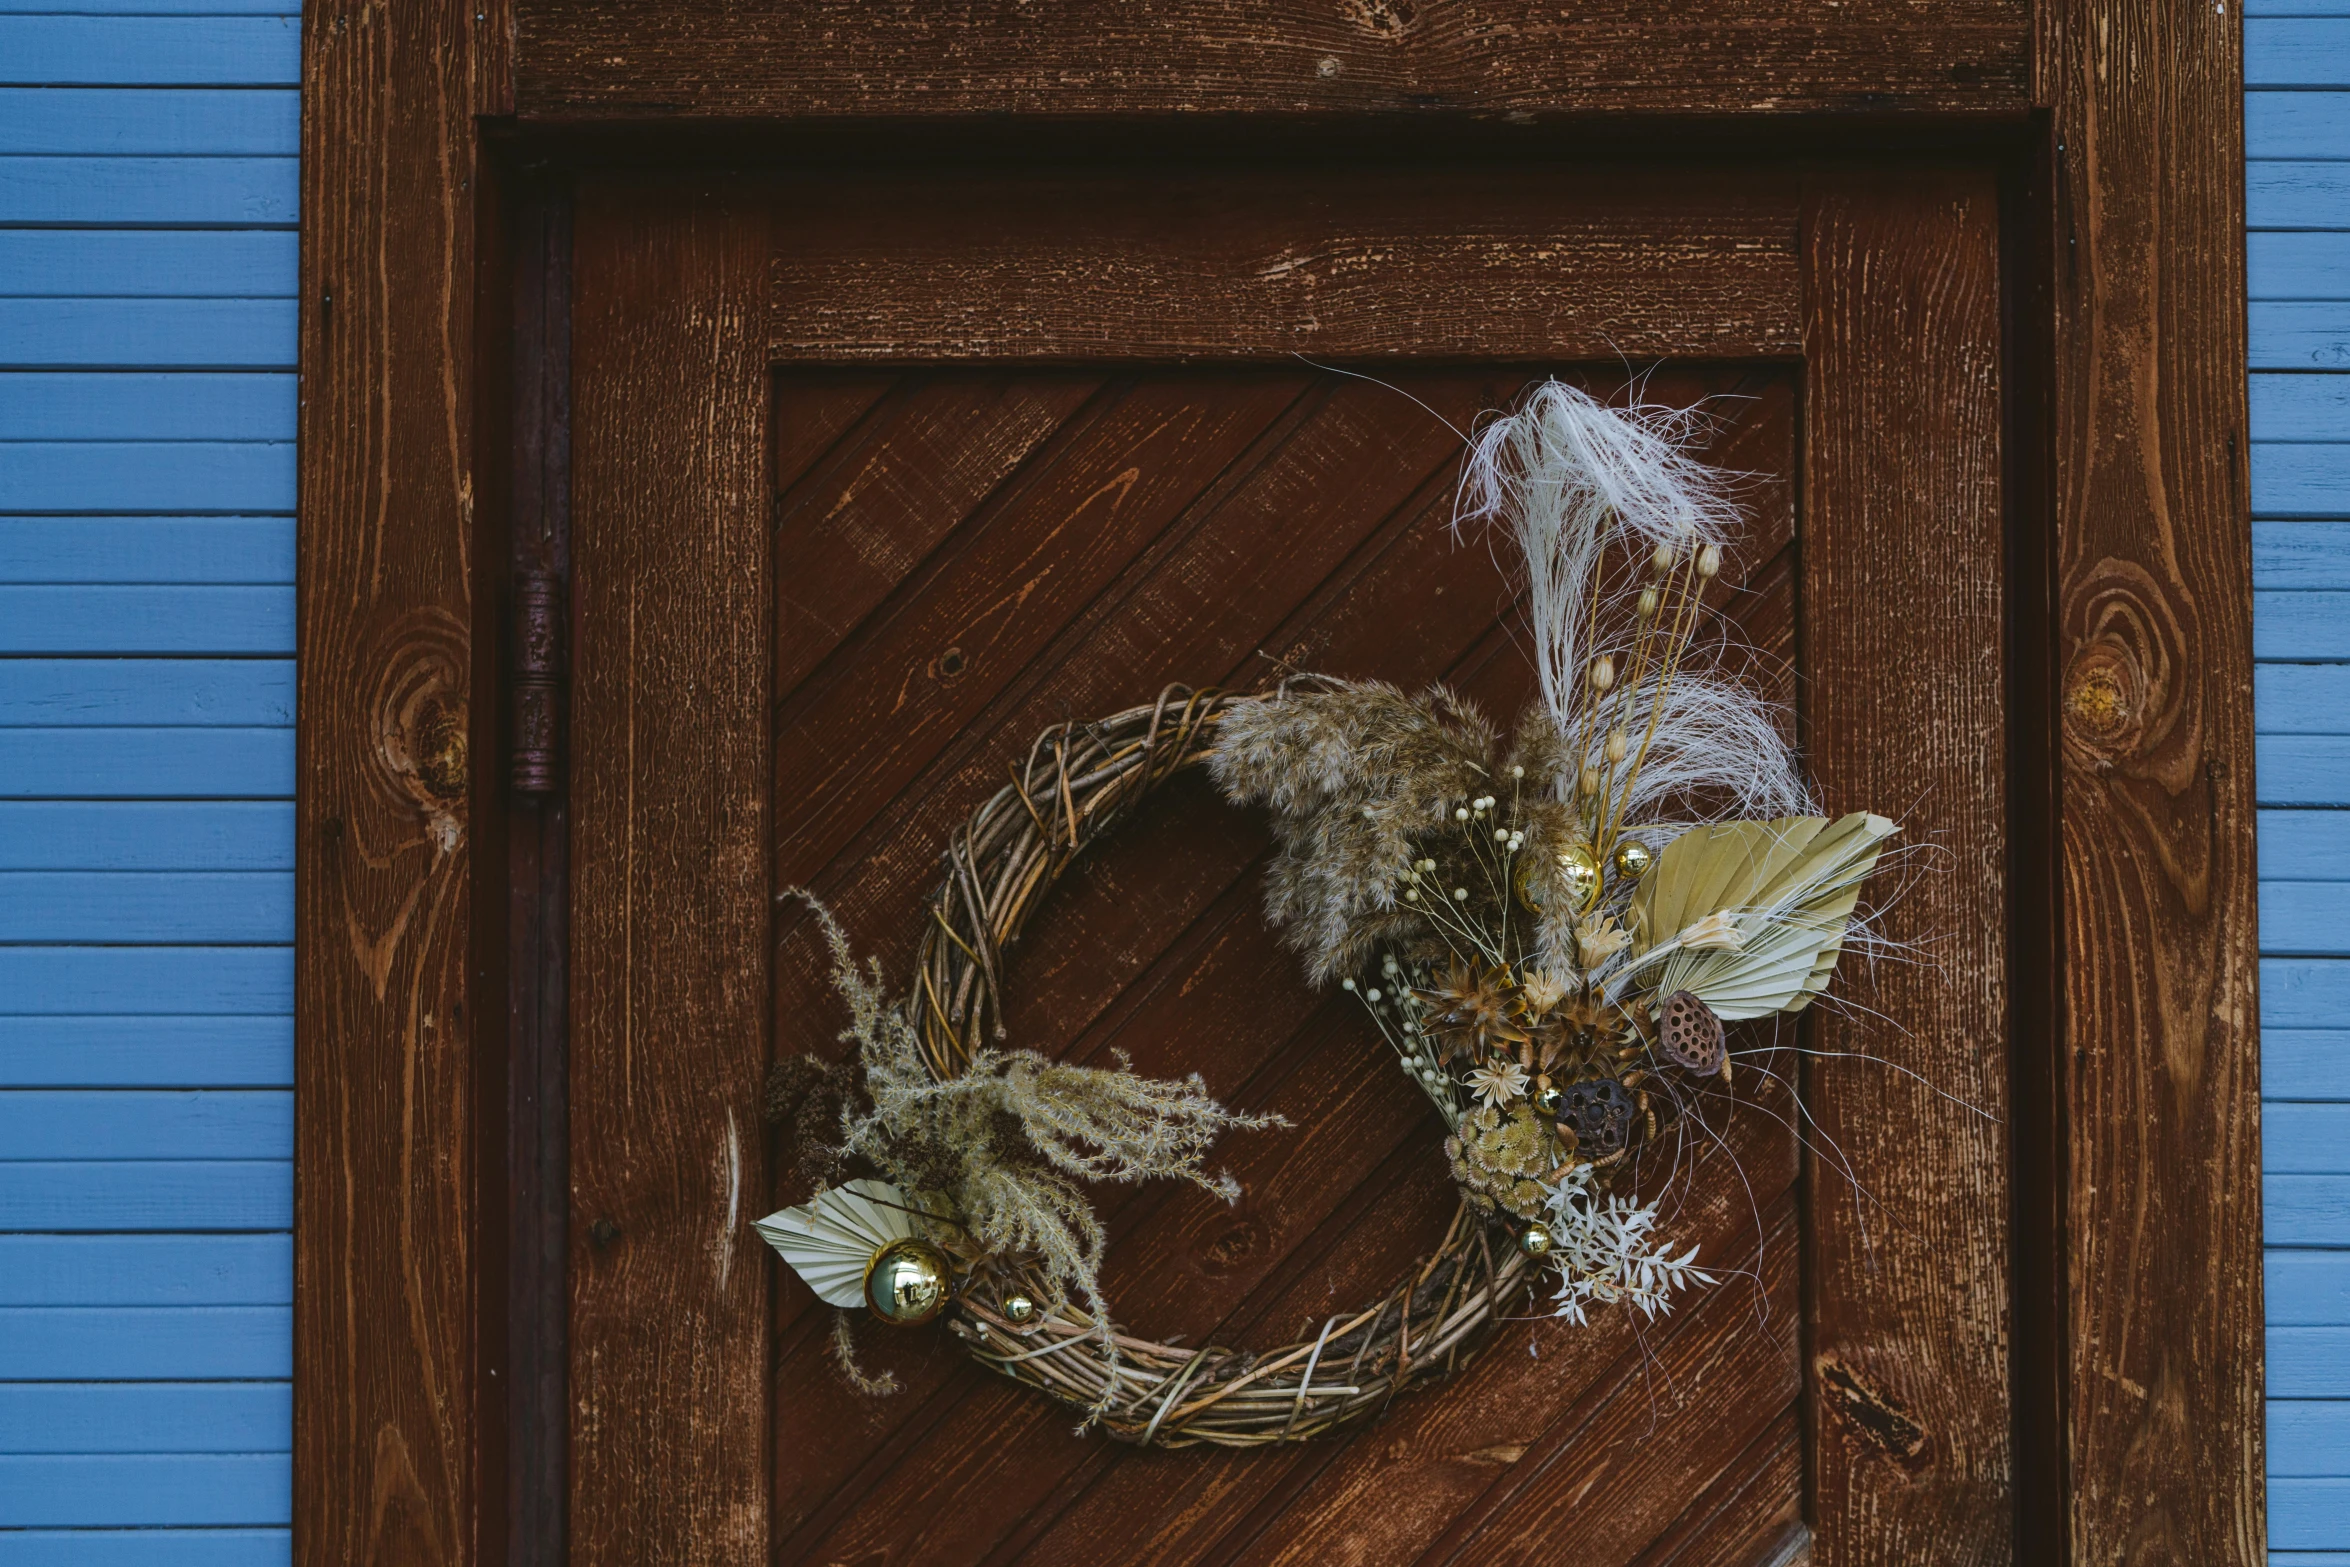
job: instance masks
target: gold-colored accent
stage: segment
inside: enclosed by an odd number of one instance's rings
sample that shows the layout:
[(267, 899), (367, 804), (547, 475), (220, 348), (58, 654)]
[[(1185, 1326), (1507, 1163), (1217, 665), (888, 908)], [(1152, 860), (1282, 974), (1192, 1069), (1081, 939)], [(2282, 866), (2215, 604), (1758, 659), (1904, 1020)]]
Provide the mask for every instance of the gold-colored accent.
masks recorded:
[(1618, 843), (1612, 856), (1612, 864), (1617, 877), (1626, 881), (1635, 881), (1645, 874), (1653, 864), (1655, 856), (1648, 846), (1638, 840), (1627, 838)]
[(865, 1302), (882, 1321), (901, 1326), (919, 1326), (934, 1320), (944, 1309), (950, 1297), (951, 1270), (944, 1254), (930, 1242), (911, 1237), (895, 1241), (879, 1250), (867, 1267), (864, 1284)]
[(1547, 867), (1538, 855), (1529, 853), (1518, 858), (1512, 880), (1520, 903), (1534, 913), (1548, 912), (1548, 902), (1553, 896), (1564, 899), (1567, 912), (1579, 913), (1589, 909), (1597, 900), (1603, 884), (1598, 860), (1589, 846), (1576, 841), (1557, 853)]
[(1590, 908), (1600, 894), (1602, 878), (1597, 858), (1588, 845), (1578, 842), (1571, 844), (1558, 854), (1555, 881), (1567, 895), (1573, 910), (1579, 913)]
[(1519, 1240), (1521, 1250), (1529, 1257), (1543, 1257), (1551, 1251), (1554, 1243), (1553, 1238), (1547, 1228), (1540, 1224), (1529, 1224), (1521, 1234)]
[(1005, 1320), (1016, 1326), (1024, 1326), (1034, 1321), (1039, 1316), (1039, 1308), (1033, 1298), (1022, 1292), (1014, 1292), (1003, 1296), (998, 1307)]

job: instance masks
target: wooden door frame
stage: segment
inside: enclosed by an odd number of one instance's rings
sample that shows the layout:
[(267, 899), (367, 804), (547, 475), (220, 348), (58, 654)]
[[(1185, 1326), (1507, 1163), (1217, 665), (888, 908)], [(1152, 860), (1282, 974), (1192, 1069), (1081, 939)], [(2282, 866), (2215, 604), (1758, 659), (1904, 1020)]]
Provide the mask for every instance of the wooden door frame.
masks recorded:
[(489, 1333), (508, 1274), (503, 1234), (508, 838), (496, 680), (511, 478), (508, 298), (522, 162), (494, 145), (506, 128), (642, 147), (661, 136), (862, 133), (868, 115), (915, 139), (984, 117), (1049, 143), (1072, 117), (1149, 120), (1162, 147), (1232, 135), (1326, 146), (1358, 132), (1574, 144), (1635, 126), (1689, 141), (1911, 136), (2000, 157), (2007, 167), (2015, 800), (2017, 1104), (2017, 1234), (2017, 1403), (2058, 1413), (2017, 1430), (2021, 1548), (2044, 1561), (2265, 1559), (2240, 15), (2122, 0), (1956, 0), (1925, 22), (1903, 5), (1774, 0), (1562, 27), (1520, 0), (1172, 5), (1143, 27), (1107, 0), (1069, 0), (1043, 27), (1009, 0), (945, 7), (917, 35), (854, 0), (816, 0), (742, 50), (720, 28), (748, 7), (417, 0), (390, 9), (326, 0), (305, 26), (298, 831), (295, 1546), (301, 1562), (499, 1560), (504, 1532), (500, 1420), (513, 1367)]

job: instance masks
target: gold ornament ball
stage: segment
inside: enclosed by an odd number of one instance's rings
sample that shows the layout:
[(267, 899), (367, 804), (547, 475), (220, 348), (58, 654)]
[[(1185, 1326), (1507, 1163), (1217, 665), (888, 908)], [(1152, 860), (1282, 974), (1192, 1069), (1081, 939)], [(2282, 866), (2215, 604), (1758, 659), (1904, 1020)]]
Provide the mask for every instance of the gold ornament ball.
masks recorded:
[(1000, 1309), (1004, 1319), (1016, 1326), (1024, 1326), (1034, 1321), (1040, 1313), (1035, 1301), (1025, 1293), (1014, 1292), (1004, 1296), (1000, 1302)]
[(1529, 1224), (1520, 1235), (1519, 1242), (1522, 1251), (1529, 1257), (1541, 1257), (1547, 1255), (1553, 1247), (1553, 1238), (1547, 1228), (1540, 1224)]
[(1537, 1090), (1533, 1097), (1533, 1102), (1537, 1110), (1544, 1115), (1556, 1118), (1563, 1103), (1563, 1091), (1555, 1085), (1546, 1085)]
[(946, 1257), (934, 1246), (918, 1238), (896, 1240), (876, 1253), (867, 1270), (864, 1291), (867, 1304), (882, 1321), (901, 1326), (922, 1326), (937, 1317), (948, 1302), (950, 1275)]
[(1618, 877), (1626, 881), (1636, 881), (1648, 871), (1654, 862), (1654, 854), (1644, 843), (1633, 839), (1624, 839), (1616, 848), (1612, 857), (1613, 866)]
[(1602, 879), (1598, 860), (1588, 845), (1578, 842), (1570, 845), (1557, 856), (1555, 879), (1566, 893), (1572, 908), (1578, 912), (1587, 910), (1599, 895)]

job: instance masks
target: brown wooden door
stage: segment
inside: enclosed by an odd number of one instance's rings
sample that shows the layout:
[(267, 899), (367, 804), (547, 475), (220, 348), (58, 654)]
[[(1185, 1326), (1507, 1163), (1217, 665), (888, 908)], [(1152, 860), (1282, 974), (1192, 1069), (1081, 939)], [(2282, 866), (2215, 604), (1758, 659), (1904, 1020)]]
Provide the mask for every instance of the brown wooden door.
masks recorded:
[[(572, 291), (568, 1501), (572, 1561), (817, 1563), (2002, 1562), (2011, 1555), (2005, 675), (1996, 183), (1982, 170), (1547, 168), (1256, 169), (585, 176), (576, 189)], [(970, 1365), (942, 1332), (863, 1332), (864, 1354), (903, 1391), (869, 1401), (832, 1369), (824, 1311), (747, 1227), (808, 1190), (761, 1106), (779, 1052), (843, 1050), (816, 936), (775, 894), (812, 886), (895, 975), (906, 968), (943, 839), (1044, 726), (1145, 701), (1169, 681), (1251, 687), (1292, 668), (1458, 686), (1506, 719), (1532, 685), (1512, 599), (1485, 541), (1449, 536), (1459, 428), (1549, 373), (1713, 413), (1712, 458), (1750, 474), (1755, 524), (1719, 599), (1791, 703), (1830, 810), (1885, 809), (1929, 855), (1890, 919), (1932, 959), (1847, 975), (1865, 1030), (1822, 1016), (1741, 1077), (1746, 1103), (1694, 1161), (1678, 1226), (1734, 1277), (1663, 1322), (1513, 1323), (1459, 1376), (1344, 1437), (1258, 1452), (1137, 1452), (1070, 1432), (1070, 1414)], [(1308, 989), (1259, 916), (1264, 825), (1187, 783), (1062, 890), (1010, 973), (1015, 1042), (1163, 1074), (1199, 1070), (1222, 1098), (1295, 1123), (1228, 1143), (1240, 1203), (1156, 1188), (1102, 1191), (1120, 1316), (1190, 1342), (1272, 1342), (1372, 1295), (1439, 1235), (1452, 1208), (1433, 1119), (1347, 1005)]]

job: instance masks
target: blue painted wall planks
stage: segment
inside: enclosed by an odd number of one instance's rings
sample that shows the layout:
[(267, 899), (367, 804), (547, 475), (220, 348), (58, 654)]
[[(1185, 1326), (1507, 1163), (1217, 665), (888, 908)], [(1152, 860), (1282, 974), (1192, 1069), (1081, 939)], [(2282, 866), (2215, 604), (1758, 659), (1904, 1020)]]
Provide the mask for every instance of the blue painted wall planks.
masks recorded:
[(71, 1567), (130, 1562), (255, 1567), (290, 1559), (292, 754), (298, 19), (283, 0), (93, 0), (78, 11), (0, 0), (0, 1562)]
[[(121, 0), (72, 15), (0, 0), (0, 1232), (0, 1371), (0, 1523), (8, 1562), (78, 1567), (133, 1561), (236, 1567), (287, 1560), (291, 1077), (292, 473), (298, 21), (278, 0)], [(2247, 24), (2252, 396), (2262, 834), (2273, 1540), (2279, 1565), (2350, 1562), (2350, 1159), (2350, 789), (2350, 306), (2350, 0), (2254, 0)]]
[(2350, 1564), (2350, 1154), (2350, 848), (2350, 644), (2337, 619), (2350, 604), (2350, 477), (2350, 233), (2350, 0), (2253, 0), (2248, 21), (2246, 114), (2255, 588), (2256, 723), (2259, 749), (2265, 1216), (2266, 1220), (2271, 1561), (2283, 1567)]

